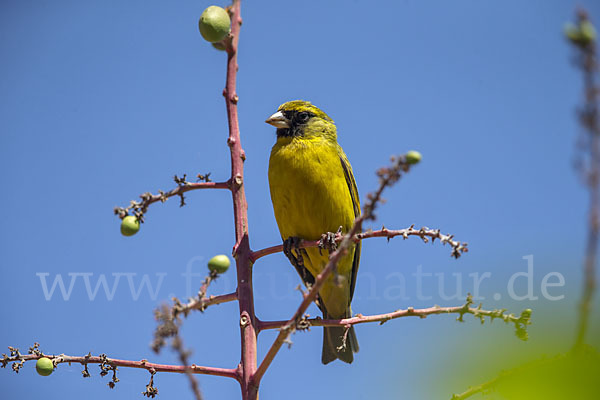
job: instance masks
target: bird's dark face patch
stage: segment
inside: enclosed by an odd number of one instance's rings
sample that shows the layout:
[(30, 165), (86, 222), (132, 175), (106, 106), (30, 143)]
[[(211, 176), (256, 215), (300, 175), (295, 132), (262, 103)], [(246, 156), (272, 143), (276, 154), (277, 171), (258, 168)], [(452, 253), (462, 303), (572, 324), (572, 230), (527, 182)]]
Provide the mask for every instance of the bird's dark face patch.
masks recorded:
[(290, 110), (281, 110), (282, 113), (286, 118), (289, 122), (290, 128), (277, 128), (277, 137), (292, 137), (303, 136), (304, 132), (305, 125), (316, 115), (310, 111)]
[[(282, 104), (278, 109), (279, 119), (285, 119), (285, 123), (272, 124), (276, 126), (288, 125), (277, 129), (277, 137), (301, 137), (307, 134), (318, 134), (330, 131), (335, 138), (335, 128), (334, 121), (325, 113), (317, 107), (307, 101), (299, 100), (294, 100)], [(316, 130), (309, 128), (318, 122), (320, 126)]]

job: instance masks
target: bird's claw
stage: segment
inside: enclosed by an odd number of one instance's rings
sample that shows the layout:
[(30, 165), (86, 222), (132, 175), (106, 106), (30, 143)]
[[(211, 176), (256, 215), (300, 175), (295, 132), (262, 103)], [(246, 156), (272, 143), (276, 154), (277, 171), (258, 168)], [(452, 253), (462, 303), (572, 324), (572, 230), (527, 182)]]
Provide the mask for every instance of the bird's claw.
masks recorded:
[[(298, 237), (290, 237), (285, 239), (283, 243), (283, 252), (293, 265), (304, 266), (303, 259), (300, 249), (300, 245), (302, 244), (302, 239)], [(295, 250), (295, 255), (293, 250)]]
[(334, 252), (337, 248), (336, 237), (342, 233), (342, 229), (341, 225), (336, 233), (328, 232), (322, 235), (320, 240), (318, 244), (319, 252), (322, 256), (322, 250), (327, 249), (330, 253)]
[(311, 325), (308, 319), (311, 316), (308, 314), (303, 315), (305, 316), (300, 317), (300, 316), (296, 318), (295, 322), (296, 326), (296, 329), (301, 331), (310, 330)]

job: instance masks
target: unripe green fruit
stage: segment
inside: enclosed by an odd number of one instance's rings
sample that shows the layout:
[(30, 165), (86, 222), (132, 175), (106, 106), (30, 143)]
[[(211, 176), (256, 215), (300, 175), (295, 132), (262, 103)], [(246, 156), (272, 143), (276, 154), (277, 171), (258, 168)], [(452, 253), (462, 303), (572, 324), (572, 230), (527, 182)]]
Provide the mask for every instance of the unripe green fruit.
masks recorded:
[(405, 156), (407, 164), (416, 164), (420, 162), (422, 158), (422, 154), (417, 151), (412, 150), (408, 152), (407, 152)]
[(217, 255), (213, 257), (208, 261), (208, 266), (209, 270), (218, 273), (216, 274), (221, 274), (227, 271), (230, 265), (230, 259), (225, 255)]
[(139, 231), (140, 227), (140, 223), (139, 222), (135, 216), (134, 216), (129, 215), (124, 218), (123, 218), (120, 229), (121, 229), (121, 233), (125, 236), (131, 236), (135, 234)]
[(48, 376), (53, 372), (54, 368), (53, 362), (48, 358), (47, 357), (43, 357), (39, 359), (38, 359), (36, 363), (36, 370), (39, 375), (44, 376)]
[(228, 12), (223, 8), (216, 6), (208, 6), (201, 15), (199, 22), (199, 30), (203, 38), (208, 41), (213, 43), (215, 42), (219, 42), (225, 38), (230, 31), (231, 21)]

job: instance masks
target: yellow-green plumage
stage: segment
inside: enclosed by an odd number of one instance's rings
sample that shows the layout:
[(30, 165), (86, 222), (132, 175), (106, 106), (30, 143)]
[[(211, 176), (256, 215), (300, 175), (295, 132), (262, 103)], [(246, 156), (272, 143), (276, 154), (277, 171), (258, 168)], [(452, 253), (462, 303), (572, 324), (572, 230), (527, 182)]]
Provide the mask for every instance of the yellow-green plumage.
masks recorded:
[[(269, 165), (269, 183), (275, 215), (282, 238), (296, 237), (307, 240), (319, 240), (324, 233), (337, 231), (341, 225), (344, 232), (349, 230), (360, 211), (357, 189), (349, 162), (337, 141), (336, 127), (328, 116), (310, 103), (298, 100), (283, 104), (267, 122), (277, 126), (277, 141), (272, 150)], [(359, 263), (360, 245), (356, 245), (337, 265), (337, 277), (330, 276), (319, 294), (319, 305), (326, 318), (337, 319), (351, 316), (350, 305)], [(324, 328), (323, 364), (338, 358), (346, 362), (352, 362), (352, 353), (358, 350), (353, 328), (347, 333), (346, 347), (340, 350), (345, 328)], [(328, 252), (312, 247), (301, 251), (306, 269), (313, 279), (322, 271), (328, 261)], [(302, 266), (295, 266), (303, 278)]]

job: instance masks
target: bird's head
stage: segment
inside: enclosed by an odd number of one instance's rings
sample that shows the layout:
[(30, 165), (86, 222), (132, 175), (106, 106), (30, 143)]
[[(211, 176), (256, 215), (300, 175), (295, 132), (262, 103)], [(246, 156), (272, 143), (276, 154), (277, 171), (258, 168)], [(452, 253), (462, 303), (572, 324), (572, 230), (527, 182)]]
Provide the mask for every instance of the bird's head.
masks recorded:
[(333, 120), (325, 113), (317, 107), (307, 101), (299, 100), (295, 100), (284, 103), (278, 108), (277, 112), (270, 116), (265, 122), (277, 127), (277, 137), (288, 137), (331, 136), (335, 139), (336, 129)]

